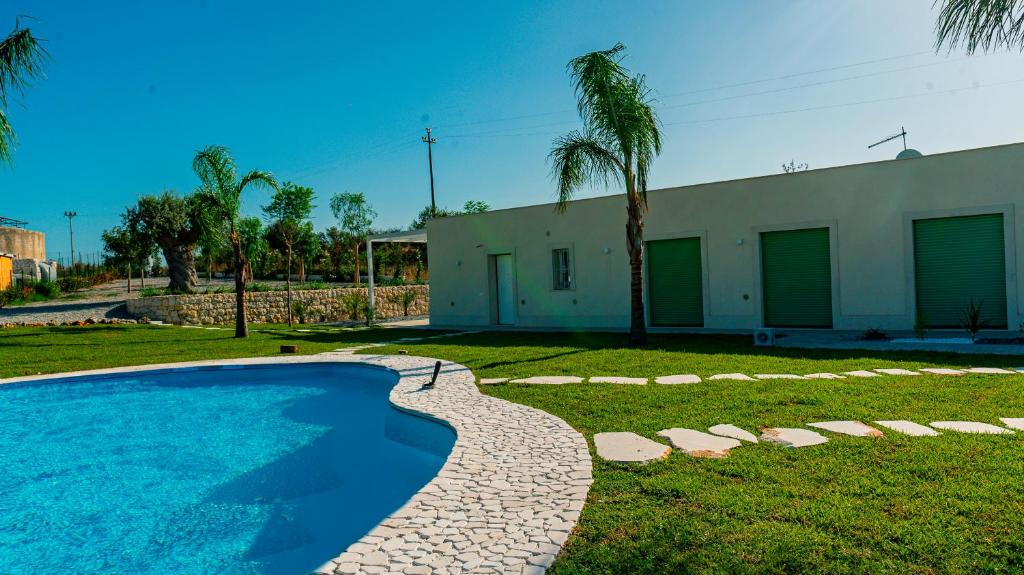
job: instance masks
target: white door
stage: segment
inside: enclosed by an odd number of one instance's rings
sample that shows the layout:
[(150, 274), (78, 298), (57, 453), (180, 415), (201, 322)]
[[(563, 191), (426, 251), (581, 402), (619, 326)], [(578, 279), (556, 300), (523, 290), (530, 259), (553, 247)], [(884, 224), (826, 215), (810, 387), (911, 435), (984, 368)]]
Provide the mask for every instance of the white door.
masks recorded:
[(503, 325), (511, 325), (515, 323), (515, 305), (513, 260), (510, 254), (495, 255), (495, 281), (497, 312), (497, 323)]

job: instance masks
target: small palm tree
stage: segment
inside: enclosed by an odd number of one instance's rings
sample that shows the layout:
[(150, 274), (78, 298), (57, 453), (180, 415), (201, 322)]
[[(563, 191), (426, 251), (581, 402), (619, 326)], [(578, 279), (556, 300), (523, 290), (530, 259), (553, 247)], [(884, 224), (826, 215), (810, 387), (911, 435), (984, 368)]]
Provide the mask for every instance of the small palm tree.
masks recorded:
[(266, 171), (253, 170), (238, 178), (237, 168), (227, 148), (220, 146), (209, 146), (197, 153), (193, 161), (193, 169), (201, 183), (199, 193), (207, 205), (208, 226), (220, 229), (225, 232), (233, 250), (236, 299), (236, 328), (235, 337), (243, 338), (248, 336), (246, 313), (245, 291), (246, 279), (245, 275), (246, 259), (239, 230), (240, 212), (240, 200), (242, 192), (248, 187), (278, 190), (278, 184), (273, 175)]
[(630, 345), (640, 345), (647, 342), (643, 295), (643, 238), (644, 216), (648, 209), (646, 193), (649, 170), (654, 159), (661, 152), (661, 138), (658, 120), (643, 76), (631, 76), (621, 63), (624, 46), (620, 43), (609, 50), (593, 52), (572, 60), (568, 66), (578, 97), (578, 111), (584, 124), (583, 131), (576, 130), (556, 140), (549, 157), (553, 165), (553, 174), (557, 182), (559, 211), (564, 211), (576, 191), (587, 183), (598, 182), (607, 184), (613, 181), (624, 186), (627, 200), (626, 237), (631, 276)]
[(946, 44), (952, 50), (963, 43), (968, 54), (974, 54), (979, 48), (985, 52), (1001, 48), (1011, 49), (1016, 48), (1024, 50), (1024, 0), (940, 0), (942, 5), (936, 27), (937, 40), (935, 48), (940, 49)]
[(47, 54), (29, 28), (20, 28), (20, 22), (16, 22), (16, 29), (0, 42), (0, 162), (10, 162), (16, 137), (4, 110), (8, 105), (8, 89), (22, 95), (32, 80), (42, 75), (42, 64), (47, 58)]

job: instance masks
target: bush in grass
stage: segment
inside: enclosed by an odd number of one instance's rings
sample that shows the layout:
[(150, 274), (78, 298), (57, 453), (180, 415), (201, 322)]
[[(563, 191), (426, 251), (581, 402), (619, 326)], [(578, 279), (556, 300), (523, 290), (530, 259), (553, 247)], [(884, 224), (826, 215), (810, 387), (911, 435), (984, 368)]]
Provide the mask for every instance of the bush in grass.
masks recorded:
[(292, 305), (293, 313), (297, 317), (300, 324), (305, 324), (307, 319), (307, 315), (309, 310), (308, 305), (303, 301), (295, 301)]

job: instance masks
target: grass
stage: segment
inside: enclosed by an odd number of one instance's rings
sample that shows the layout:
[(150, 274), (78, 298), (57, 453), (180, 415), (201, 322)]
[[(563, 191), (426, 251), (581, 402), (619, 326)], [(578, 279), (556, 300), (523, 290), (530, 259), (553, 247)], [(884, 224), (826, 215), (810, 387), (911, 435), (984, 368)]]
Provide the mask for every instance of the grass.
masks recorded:
[[(910, 438), (891, 432), (879, 440), (831, 435), (829, 444), (794, 451), (765, 445), (739, 447), (727, 460), (698, 460), (674, 452), (667, 460), (646, 465), (619, 465), (595, 459), (595, 482), (576, 531), (551, 571), (555, 574), (693, 573), (1020, 573), (1024, 566), (1024, 436), (982, 436), (947, 433), (935, 438)], [(654, 439), (658, 430), (671, 427), (702, 429), (717, 423), (732, 423), (753, 430), (760, 426), (798, 426), (824, 419), (910, 419), (921, 423), (941, 419), (969, 419), (998, 423), (998, 417), (1024, 417), (1024, 376), (930, 376), (832, 380), (722, 381), (680, 386), (583, 384), (559, 386), (498, 385), (481, 388), (484, 393), (543, 409), (564, 419), (591, 440), (596, 431), (632, 431)], [(640, 375), (841, 371), (887, 367), (1024, 365), (1021, 357), (752, 348), (748, 338), (729, 336), (655, 336), (647, 349), (623, 349), (621, 335), (493, 333), (469, 335), (374, 348), (373, 353), (396, 353), (399, 347), (413, 354), (445, 358), (470, 366), (480, 378), (538, 375)], [(138, 363), (275, 354), (280, 343), (299, 344), (303, 353), (419, 335), (424, 332), (376, 329), (300, 332), (279, 328), (256, 331), (249, 340), (233, 340), (231, 332), (146, 326), (93, 326), (80, 328), (30, 328), (0, 331), (0, 376)]]
[(250, 326), (251, 334), (248, 339), (235, 339), (231, 328), (215, 330), (146, 325), (121, 324), (74, 327), (53, 327), (19, 328), (0, 330), (0, 378), (121, 366), (212, 359), (280, 355), (279, 346), (283, 344), (298, 344), (302, 353), (317, 353), (339, 348), (397, 338), (423, 335), (422, 331), (390, 329), (342, 328), (313, 328), (307, 333), (280, 326)]

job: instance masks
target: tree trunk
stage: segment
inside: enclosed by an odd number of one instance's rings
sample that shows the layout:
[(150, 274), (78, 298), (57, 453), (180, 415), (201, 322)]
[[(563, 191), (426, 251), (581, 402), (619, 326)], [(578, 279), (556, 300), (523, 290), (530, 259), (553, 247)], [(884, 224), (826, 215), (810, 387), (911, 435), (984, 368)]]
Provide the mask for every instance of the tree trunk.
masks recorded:
[(359, 243), (360, 242), (356, 241), (354, 247), (355, 258), (354, 259), (354, 282), (356, 286), (360, 286), (360, 262), (359, 247)]
[(627, 246), (630, 268), (630, 286), (631, 298), (629, 343), (632, 347), (647, 344), (646, 322), (643, 295), (643, 210), (640, 197), (634, 190), (628, 190), (627, 194), (628, 208), (628, 220), (626, 228), (627, 238)]
[(196, 287), (197, 279), (195, 264), (194, 245), (187, 244), (183, 245), (169, 245), (161, 246), (168, 264), (168, 273), (170, 280), (168, 287), (172, 291), (184, 293), (192, 293)]
[(290, 244), (287, 248), (286, 281), (287, 299), (287, 310), (288, 324), (291, 328), (293, 324), (292, 294), (291, 285), (291, 272), (292, 250)]
[(236, 299), (236, 321), (235, 338), (246, 338), (248, 334), (246, 311), (245, 290), (245, 261), (241, 246), (240, 239), (236, 231), (232, 229), (230, 237), (234, 253), (234, 268)]
[(141, 289), (145, 289), (145, 262), (140, 268)]
[(303, 257), (300, 257), (299, 266), (299, 279), (300, 283), (305, 283), (305, 268), (304, 264), (305, 262)]
[(132, 275), (131, 265), (130, 262), (127, 265), (127, 290), (129, 294), (132, 293), (132, 283), (131, 285)]

